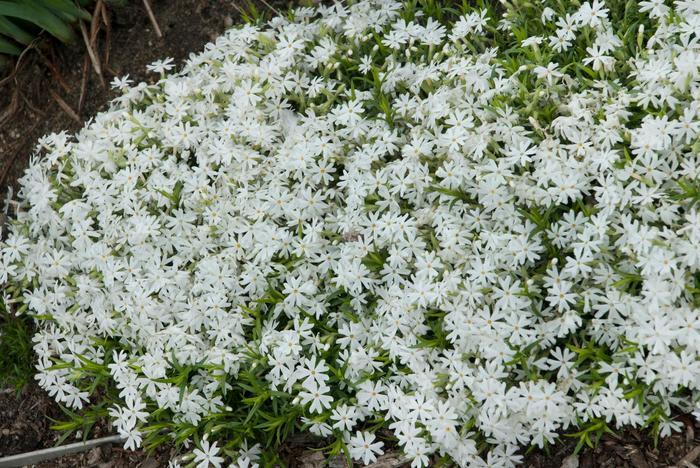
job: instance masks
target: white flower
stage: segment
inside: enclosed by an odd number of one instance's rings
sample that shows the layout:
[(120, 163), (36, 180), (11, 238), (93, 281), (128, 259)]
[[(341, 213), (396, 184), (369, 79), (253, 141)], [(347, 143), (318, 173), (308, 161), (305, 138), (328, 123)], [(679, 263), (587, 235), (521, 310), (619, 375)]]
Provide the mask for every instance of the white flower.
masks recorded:
[(543, 42), (543, 38), (538, 36), (530, 36), (521, 42), (522, 47), (531, 47), (536, 46), (542, 43)]
[(110, 84), (113, 88), (122, 91), (126, 90), (133, 82), (133, 80), (129, 79), (129, 75), (126, 75), (122, 77), (116, 77), (116, 75)]
[(357, 460), (361, 460), (366, 465), (376, 461), (377, 459), (376, 455), (380, 455), (383, 454), (383, 442), (373, 442), (376, 438), (374, 434), (364, 431), (358, 431), (355, 436), (351, 437), (348, 442), (348, 447), (351, 457)]
[(311, 413), (321, 413), (325, 409), (329, 409), (334, 398), (328, 394), (331, 388), (323, 384), (319, 385), (315, 380), (307, 380), (304, 386), (305, 389), (299, 393), (300, 401), (303, 406), (310, 402), (310, 409)]
[(303, 366), (299, 366), (295, 372), (296, 379), (305, 379), (302, 384), (304, 388), (309, 389), (313, 387), (313, 381), (319, 385), (324, 385), (329, 378), (327, 374), (328, 368), (325, 363), (325, 361), (321, 359), (316, 362), (314, 360), (306, 359)]
[(344, 405), (338, 405), (333, 411), (330, 418), (336, 421), (333, 425), (333, 429), (339, 429), (345, 431), (351, 431), (356, 424), (357, 414), (355, 407)]
[(167, 58), (162, 60), (158, 60), (148, 65), (147, 66), (147, 70), (156, 73), (163, 74), (168, 71), (174, 68), (174, 58)]
[(538, 78), (546, 80), (549, 85), (552, 85), (554, 81), (562, 77), (564, 75), (557, 70), (558, 64), (550, 62), (546, 67), (540, 66), (535, 67), (534, 70), (535, 73)]
[(216, 468), (220, 468), (225, 458), (217, 456), (219, 449), (217, 446), (217, 442), (210, 444), (208, 440), (205, 438), (201, 440), (200, 447), (193, 450), (193, 454), (195, 455), (194, 462), (197, 463), (197, 468), (208, 468), (212, 467)]

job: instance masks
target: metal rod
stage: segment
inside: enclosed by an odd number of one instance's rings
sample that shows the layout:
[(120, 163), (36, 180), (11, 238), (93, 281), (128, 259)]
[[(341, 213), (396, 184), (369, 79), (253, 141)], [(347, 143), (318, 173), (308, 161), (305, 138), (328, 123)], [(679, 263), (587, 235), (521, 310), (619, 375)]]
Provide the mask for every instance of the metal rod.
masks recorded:
[(125, 439), (119, 435), (114, 435), (106, 437), (55, 447), (0, 458), (0, 468), (12, 468), (35, 464), (44, 461), (75, 453), (86, 451), (93, 448), (112, 443), (120, 443)]

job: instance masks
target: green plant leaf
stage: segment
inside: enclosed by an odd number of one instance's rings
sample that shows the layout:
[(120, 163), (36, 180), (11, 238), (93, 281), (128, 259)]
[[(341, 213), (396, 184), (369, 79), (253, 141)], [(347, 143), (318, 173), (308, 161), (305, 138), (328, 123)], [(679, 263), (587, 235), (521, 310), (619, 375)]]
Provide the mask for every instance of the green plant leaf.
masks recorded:
[(14, 55), (16, 56), (21, 54), (22, 50), (18, 47), (12, 43), (4, 39), (0, 38), (0, 53), (5, 54)]
[(78, 19), (91, 20), (92, 16), (88, 12), (83, 9), (78, 7), (74, 3), (67, 0), (39, 0), (43, 5), (55, 12), (60, 12), (70, 17), (72, 22)]
[(51, 11), (34, 4), (25, 3), (19, 4), (6, 1), (0, 1), (0, 15), (10, 17), (18, 18), (32, 23), (45, 30), (50, 34), (63, 42), (71, 42), (75, 37), (73, 31), (66, 23), (54, 15)]
[(5, 17), (0, 16), (0, 35), (8, 36), (17, 42), (22, 44), (27, 45), (34, 39), (33, 35), (25, 31), (17, 25)]

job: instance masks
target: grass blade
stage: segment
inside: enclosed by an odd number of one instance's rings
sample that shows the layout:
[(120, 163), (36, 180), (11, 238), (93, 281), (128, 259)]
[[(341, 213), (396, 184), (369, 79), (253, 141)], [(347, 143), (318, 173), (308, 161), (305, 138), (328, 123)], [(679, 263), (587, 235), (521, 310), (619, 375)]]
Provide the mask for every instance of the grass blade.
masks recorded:
[(60, 12), (69, 17), (70, 21), (74, 21), (79, 18), (85, 20), (89, 20), (92, 18), (89, 13), (68, 0), (41, 0), (40, 2), (45, 7), (55, 12)]
[(0, 38), (0, 53), (4, 54), (13, 55), (17, 56), (21, 54), (21, 49), (12, 43), (4, 39)]
[(71, 42), (74, 38), (73, 32), (69, 26), (49, 11), (36, 5), (27, 3), (21, 4), (13, 3), (6, 1), (0, 1), (0, 15), (19, 18), (37, 25), (53, 36), (64, 42)]
[(33, 36), (25, 31), (14, 23), (5, 17), (0, 15), (0, 34), (11, 38), (17, 42), (22, 44), (27, 45), (33, 40)]

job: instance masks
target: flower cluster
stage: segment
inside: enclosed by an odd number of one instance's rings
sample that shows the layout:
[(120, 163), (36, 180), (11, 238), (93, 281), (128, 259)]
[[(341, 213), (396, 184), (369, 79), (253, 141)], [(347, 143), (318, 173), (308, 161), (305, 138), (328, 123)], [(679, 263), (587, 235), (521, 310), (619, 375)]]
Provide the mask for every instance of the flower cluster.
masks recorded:
[(433, 2), (362, 1), (299, 9), (264, 26), (247, 25), (228, 31), (173, 75), (167, 60), (150, 67), (163, 77), (154, 85), (114, 82), (124, 93), (75, 136), (55, 133), (40, 140), (36, 157), (23, 177), (16, 217), (1, 247), (0, 283), (7, 282), (7, 305), (35, 316), (39, 327), (34, 338), (41, 386), (85, 421), (108, 414), (130, 448), (170, 443), (193, 450), (182, 459), (193, 466), (249, 466), (273, 462), (269, 448), (301, 428), (328, 439), (328, 453), (343, 453), (367, 465), (392, 444), (420, 467), (441, 456), (464, 466), (512, 466), (521, 461), (520, 446), (551, 444), (561, 432), (576, 431), (580, 447), (621, 426), (645, 426), (664, 436), (679, 427), (672, 412), (700, 410), (700, 8), (696, 1), (537, 1), (465, 2), (460, 10)]

